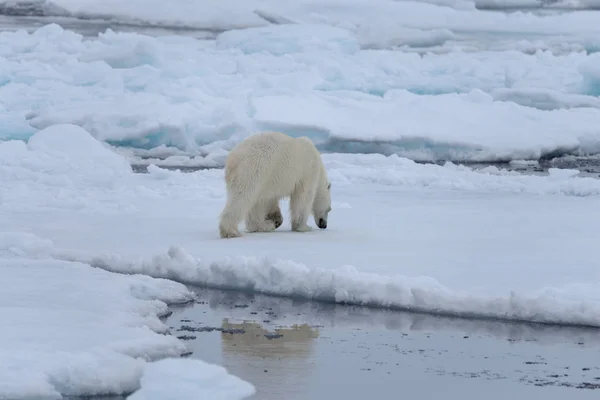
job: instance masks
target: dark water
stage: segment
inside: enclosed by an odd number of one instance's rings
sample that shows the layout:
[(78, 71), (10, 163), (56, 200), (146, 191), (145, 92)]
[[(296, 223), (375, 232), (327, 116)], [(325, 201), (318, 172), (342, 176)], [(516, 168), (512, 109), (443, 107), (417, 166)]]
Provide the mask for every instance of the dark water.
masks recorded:
[(194, 305), (177, 309), (167, 321), (172, 334), (186, 341), (194, 357), (224, 366), (233, 374), (254, 384), (258, 393), (251, 398), (264, 400), (362, 399), (374, 396), (378, 399), (405, 397), (412, 398), (484, 399), (529, 398), (559, 399), (570, 398), (583, 399), (600, 397), (600, 330), (444, 318), (416, 314), (310, 302), (216, 290), (196, 289), (198, 300)]

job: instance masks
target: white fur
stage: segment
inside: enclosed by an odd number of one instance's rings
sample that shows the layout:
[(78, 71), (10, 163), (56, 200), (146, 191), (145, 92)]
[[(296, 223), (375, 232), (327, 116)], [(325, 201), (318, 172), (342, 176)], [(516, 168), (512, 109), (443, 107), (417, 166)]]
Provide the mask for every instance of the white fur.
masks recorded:
[(220, 234), (222, 238), (231, 238), (241, 236), (237, 226), (244, 219), (247, 232), (266, 232), (276, 230), (283, 221), (278, 202), (285, 197), (290, 197), (290, 207), (293, 231), (302, 232), (312, 230), (307, 224), (308, 217), (312, 214), (317, 225), (321, 228), (326, 228), (328, 214), (331, 208), (330, 188), (325, 167), (322, 162), (320, 154), (310, 139), (306, 137), (294, 138), (279, 132), (264, 132), (249, 137), (237, 145), (228, 155), (225, 166), (225, 180), (227, 192), (227, 202), (220, 216)]

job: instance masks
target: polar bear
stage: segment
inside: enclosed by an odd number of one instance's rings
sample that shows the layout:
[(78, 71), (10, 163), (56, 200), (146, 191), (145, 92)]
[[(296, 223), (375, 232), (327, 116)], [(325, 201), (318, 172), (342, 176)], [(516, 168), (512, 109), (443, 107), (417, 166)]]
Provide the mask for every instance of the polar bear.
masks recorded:
[(276, 229), (284, 222), (279, 206), (279, 201), (285, 197), (290, 197), (291, 231), (302, 232), (313, 230), (306, 224), (311, 212), (315, 223), (321, 229), (327, 229), (328, 214), (331, 210), (330, 183), (319, 152), (310, 139), (306, 137), (294, 138), (279, 132), (262, 132), (249, 137), (235, 146), (228, 155), (225, 166), (225, 179), (227, 194), (226, 204), (220, 216), (220, 237), (225, 238), (233, 238), (242, 236), (238, 229), (239, 223), (244, 219), (247, 232), (268, 232)]

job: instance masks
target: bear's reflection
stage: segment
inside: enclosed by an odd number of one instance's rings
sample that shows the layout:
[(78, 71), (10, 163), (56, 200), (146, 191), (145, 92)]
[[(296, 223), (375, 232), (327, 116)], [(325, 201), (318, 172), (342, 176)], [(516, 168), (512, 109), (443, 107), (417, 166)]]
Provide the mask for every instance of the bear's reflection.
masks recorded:
[[(299, 394), (305, 392), (313, 371), (314, 348), (316, 344), (314, 340), (320, 335), (318, 329), (312, 328), (307, 324), (280, 327), (270, 331), (263, 328), (259, 323), (252, 321), (246, 321), (239, 323), (234, 323), (225, 318), (222, 323), (222, 327), (225, 332), (221, 334), (223, 364), (229, 372), (254, 384), (258, 392), (251, 399), (282, 399), (294, 394), (292, 397), (305, 397)], [(244, 333), (228, 333), (228, 331), (240, 332), (242, 329)]]

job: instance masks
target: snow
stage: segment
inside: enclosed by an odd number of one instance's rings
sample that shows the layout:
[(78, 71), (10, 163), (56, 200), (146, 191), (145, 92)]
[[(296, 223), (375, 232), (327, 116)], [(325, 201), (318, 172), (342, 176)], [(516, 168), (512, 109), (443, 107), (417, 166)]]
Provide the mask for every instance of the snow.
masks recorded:
[[(583, 177), (579, 170), (551, 168), (545, 176), (523, 175), (492, 166), (476, 170), (456, 164), (462, 161), (510, 161), (513, 166), (536, 166), (541, 158), (559, 153), (581, 156), (600, 153), (600, 24), (592, 11), (556, 12), (550, 9), (597, 7), (595, 0), (549, 2), (468, 0), (391, 1), (383, 0), (220, 1), (88, 0), (13, 0), (0, 3), (0, 14), (41, 15), (42, 26), (30, 30), (0, 31), (0, 308), (5, 323), (0, 333), (0, 398), (59, 398), (63, 396), (123, 394), (135, 398), (190, 398), (241, 399), (254, 393), (252, 382), (243, 382), (218, 366), (179, 357), (188, 350), (161, 322), (170, 304), (194, 300), (186, 284), (463, 317), (600, 327), (600, 272), (597, 267), (595, 216), (600, 194), (600, 179)], [(303, 234), (290, 233), (288, 216), (276, 232), (223, 241), (218, 236), (218, 216), (225, 202), (222, 166), (230, 148), (250, 134), (267, 128), (310, 137), (321, 150), (332, 183), (333, 207), (328, 228)], [(89, 38), (51, 23), (44, 15), (89, 26), (110, 22), (115, 30), (123, 26), (178, 28), (170, 33), (147, 30), (146, 34), (106, 31)], [(159, 166), (202, 166), (210, 168), (190, 173), (165, 170)], [(134, 174), (130, 162), (150, 164), (147, 174)], [(504, 14), (480, 9), (513, 7), (521, 10)], [(442, 165), (421, 165), (414, 161), (443, 160)], [(184, 35), (202, 29), (206, 40)]]

